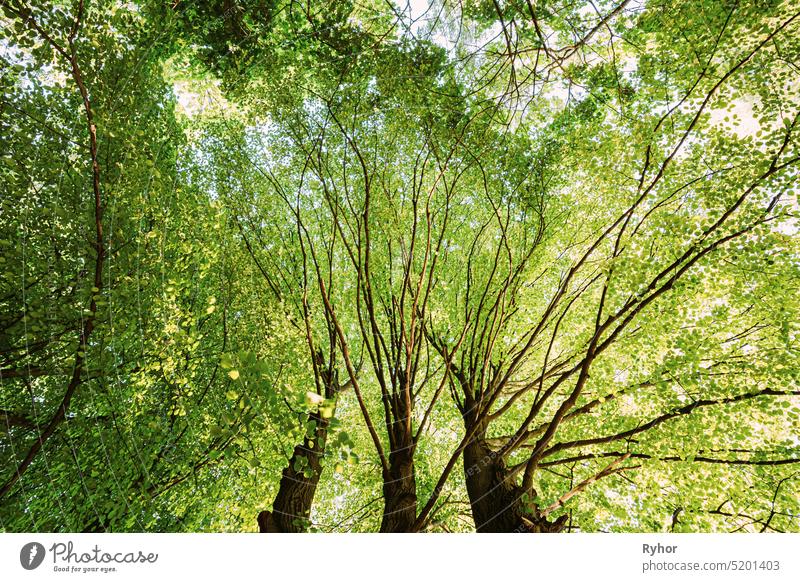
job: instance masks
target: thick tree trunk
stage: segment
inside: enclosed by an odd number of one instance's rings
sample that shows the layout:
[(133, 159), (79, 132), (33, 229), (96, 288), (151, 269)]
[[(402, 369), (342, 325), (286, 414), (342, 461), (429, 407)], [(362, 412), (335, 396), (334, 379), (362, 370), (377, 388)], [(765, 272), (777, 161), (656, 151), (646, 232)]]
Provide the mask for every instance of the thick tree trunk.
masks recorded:
[(411, 412), (407, 401), (401, 397), (395, 399), (394, 404), (396, 420), (392, 425), (393, 439), (388, 461), (389, 465), (389, 472), (383, 474), (384, 509), (380, 531), (386, 533), (394, 533), (413, 532), (417, 514), (417, 503), (416, 484), (413, 453), (413, 439), (410, 423), (406, 422)]
[[(563, 531), (566, 519), (566, 515), (552, 523), (539, 515), (538, 508), (531, 498), (526, 501), (521, 487), (511, 478), (502, 456), (488, 446), (485, 439), (485, 427), (477, 427), (471, 442), (464, 450), (463, 459), (466, 483), (476, 529), (479, 533), (553, 533)], [(471, 428), (467, 419), (467, 431)], [(532, 491), (528, 496), (536, 496)]]
[[(310, 514), (316, 489), (320, 479), (330, 420), (335, 413), (335, 403), (333, 413), (325, 419), (319, 411), (312, 410), (308, 415), (308, 421), (316, 424), (313, 436), (306, 435), (302, 443), (295, 446), (287, 467), (283, 469), (278, 492), (272, 506), (272, 511), (263, 510), (256, 516), (260, 533), (300, 533), (306, 531), (310, 523)], [(324, 367), (322, 356), (319, 352), (316, 356), (326, 399), (335, 401), (338, 395), (345, 387), (339, 385), (334, 369)]]
[(416, 485), (413, 458), (410, 447), (390, 452), (389, 461), (389, 474), (384, 476), (383, 490), (384, 498), (384, 511), (380, 531), (386, 533), (412, 532), (417, 513), (417, 504)]
[[(264, 533), (298, 533), (306, 531), (310, 523), (310, 513), (315, 493), (321, 474), (321, 461), (326, 445), (329, 420), (321, 417), (317, 412), (311, 412), (307, 419), (316, 423), (316, 429), (313, 438), (306, 437), (302, 443), (295, 446), (290, 462), (283, 470), (278, 492), (272, 506), (272, 511), (261, 511), (258, 516), (259, 532)], [(310, 476), (305, 475), (310, 469)]]

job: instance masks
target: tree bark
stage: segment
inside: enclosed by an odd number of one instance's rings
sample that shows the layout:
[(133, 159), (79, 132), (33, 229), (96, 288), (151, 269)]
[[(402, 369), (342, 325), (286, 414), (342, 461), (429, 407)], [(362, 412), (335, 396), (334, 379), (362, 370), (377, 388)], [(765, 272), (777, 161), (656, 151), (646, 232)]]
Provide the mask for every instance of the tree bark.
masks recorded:
[(383, 490), (384, 498), (384, 511), (380, 528), (381, 533), (391, 533), (412, 532), (416, 520), (417, 508), (417, 501), (415, 473), (412, 455), (409, 448), (389, 452), (389, 474), (384, 476)]
[[(329, 420), (321, 417), (317, 411), (308, 414), (308, 421), (317, 423), (313, 438), (306, 437), (302, 443), (295, 446), (288, 465), (283, 470), (278, 492), (272, 506), (272, 511), (261, 511), (258, 516), (259, 532), (264, 533), (300, 533), (306, 531), (310, 523), (310, 514), (315, 492), (320, 478), (322, 468), (321, 463), (327, 439)], [(311, 476), (306, 476), (303, 471), (310, 467)], [(301, 470), (295, 470), (296, 465)]]
[[(287, 467), (283, 469), (278, 492), (272, 506), (272, 511), (265, 510), (258, 513), (257, 520), (260, 533), (300, 533), (306, 531), (310, 523), (310, 514), (316, 489), (320, 479), (330, 420), (335, 413), (335, 404), (333, 414), (326, 419), (318, 411), (312, 410), (308, 415), (308, 422), (315, 422), (315, 430), (313, 436), (306, 436), (302, 443), (295, 446)], [(321, 373), (321, 379), (324, 386), (325, 398), (334, 400), (343, 387), (339, 386), (335, 373), (330, 369), (323, 369)], [(306, 476), (306, 470), (310, 469), (310, 476)]]
[(474, 437), (464, 450), (463, 459), (466, 484), (476, 530), (480, 533), (556, 533), (563, 530), (566, 520), (566, 515), (551, 522), (540, 515), (538, 506), (534, 503), (535, 491), (530, 491), (526, 499), (523, 490), (510, 475), (503, 456), (489, 447), (486, 442), (486, 426), (473, 427), (471, 419), (465, 418), (466, 430), (475, 429)]
[(417, 514), (417, 499), (414, 460), (413, 437), (410, 424), (407, 420), (411, 412), (406, 399), (402, 397), (394, 398), (394, 406), (396, 410), (395, 419), (391, 427), (393, 435), (392, 446), (389, 456), (389, 471), (383, 475), (384, 510), (380, 529), (381, 533), (394, 533), (413, 532)]

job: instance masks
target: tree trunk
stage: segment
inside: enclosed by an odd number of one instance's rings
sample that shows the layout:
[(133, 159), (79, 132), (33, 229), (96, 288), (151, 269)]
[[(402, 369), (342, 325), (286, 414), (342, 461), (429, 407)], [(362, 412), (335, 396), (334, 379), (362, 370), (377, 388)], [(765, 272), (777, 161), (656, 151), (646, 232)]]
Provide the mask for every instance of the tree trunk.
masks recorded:
[(388, 461), (389, 465), (389, 472), (383, 474), (384, 511), (379, 532), (392, 533), (413, 532), (417, 514), (417, 503), (416, 484), (413, 453), (413, 439), (410, 423), (406, 422), (411, 412), (405, 399), (401, 396), (394, 401), (394, 407), (396, 411), (395, 420), (392, 425), (393, 439)]
[(321, 475), (322, 468), (321, 464), (326, 445), (330, 420), (335, 414), (335, 402), (338, 395), (346, 386), (340, 386), (335, 371), (332, 367), (325, 367), (322, 355), (319, 351), (315, 354), (320, 372), (320, 379), (324, 387), (324, 395), (326, 399), (335, 401), (332, 413), (325, 419), (320, 412), (312, 410), (308, 415), (308, 422), (315, 423), (315, 430), (312, 437), (306, 436), (301, 444), (296, 445), (287, 467), (283, 469), (278, 492), (272, 506), (272, 511), (263, 510), (256, 516), (260, 533), (300, 533), (306, 531), (310, 523), (310, 514), (316, 489)]
[(295, 447), (288, 465), (283, 470), (278, 492), (272, 506), (272, 511), (261, 511), (258, 516), (259, 532), (264, 533), (300, 533), (307, 530), (310, 523), (310, 513), (315, 493), (321, 474), (321, 462), (326, 445), (329, 420), (320, 416), (318, 412), (310, 412), (307, 420), (317, 423), (313, 438), (306, 437), (303, 442)]
[[(556, 533), (562, 531), (566, 521), (566, 515), (551, 523), (539, 514), (537, 505), (533, 501), (536, 492), (529, 492), (527, 503), (522, 489), (509, 475), (509, 471), (502, 456), (488, 446), (485, 439), (485, 427), (479, 426), (475, 431), (474, 436), (469, 445), (465, 448), (463, 456), (465, 478), (476, 530), (481, 533)], [(465, 419), (467, 431), (471, 428), (469, 420)]]
[(417, 513), (417, 500), (415, 474), (412, 454), (410, 448), (405, 448), (391, 452), (389, 456), (389, 474), (384, 476), (383, 490), (384, 498), (384, 512), (379, 532), (387, 533), (412, 532)]

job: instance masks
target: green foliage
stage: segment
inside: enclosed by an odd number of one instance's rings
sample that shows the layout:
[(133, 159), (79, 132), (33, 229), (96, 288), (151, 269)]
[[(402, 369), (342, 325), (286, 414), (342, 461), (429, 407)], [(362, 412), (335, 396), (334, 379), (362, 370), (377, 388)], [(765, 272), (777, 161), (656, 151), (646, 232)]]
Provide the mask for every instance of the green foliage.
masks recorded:
[[(0, 414), (0, 528), (4, 531), (253, 531), (259, 511), (272, 505), (285, 469), (319, 480), (311, 515), (297, 518), (312, 531), (375, 531), (379, 526), (390, 453), (412, 448), (419, 531), (473, 531), (467, 483), (473, 474), (459, 459), (465, 434), (493, 452), (526, 520), (546, 508), (569, 517), (570, 531), (799, 531), (800, 338), (798, 212), (800, 6), (795, 2), (436, 2), (416, 21), (392, 2), (164, 1), (74, 3), (1, 1), (0, 87)], [(305, 456), (292, 456), (298, 445), (320, 454), (320, 474)]]

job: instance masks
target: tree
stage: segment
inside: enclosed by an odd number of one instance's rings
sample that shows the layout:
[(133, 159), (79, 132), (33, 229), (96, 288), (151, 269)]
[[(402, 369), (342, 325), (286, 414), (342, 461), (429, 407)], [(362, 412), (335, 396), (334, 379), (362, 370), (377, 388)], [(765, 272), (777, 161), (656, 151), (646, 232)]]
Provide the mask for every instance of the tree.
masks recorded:
[(3, 170), (10, 195), (3, 200), (0, 401), (5, 429), (0, 518), (6, 530), (459, 531), (483, 532), (797, 530), (798, 327), (797, 146), (800, 7), (794, 2), (542, 2), (516, 1), (432, 2), (422, 14), (392, 3), (141, 2), (133, 12), (109, 1), (48, 6), (4, 0)]

